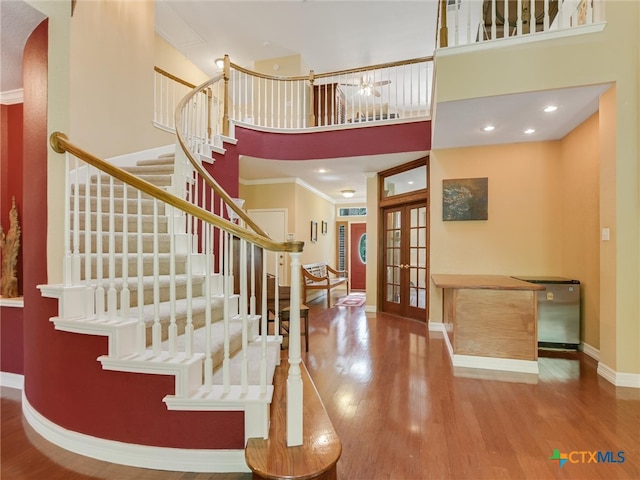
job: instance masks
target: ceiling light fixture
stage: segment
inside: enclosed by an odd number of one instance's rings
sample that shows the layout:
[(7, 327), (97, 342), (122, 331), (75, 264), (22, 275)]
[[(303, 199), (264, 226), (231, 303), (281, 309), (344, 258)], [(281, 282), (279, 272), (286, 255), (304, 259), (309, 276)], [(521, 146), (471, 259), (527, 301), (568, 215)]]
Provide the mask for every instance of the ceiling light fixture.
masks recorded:
[(492, 131), (496, 128), (495, 127), (494, 125), (488, 125), (484, 127), (483, 126), (483, 131), (488, 132)]
[(352, 198), (355, 194), (355, 190), (349, 189), (344, 189), (346, 190), (341, 190), (343, 197), (348, 198)]
[(549, 113), (556, 111), (558, 107), (554, 105), (549, 105), (544, 108), (544, 112)]
[(218, 58), (214, 60), (215, 64), (219, 69), (223, 69), (224, 67), (224, 58)]
[(524, 133), (528, 135), (533, 134), (535, 131), (535, 129), (531, 128), (527, 128), (529, 129), (524, 130)]

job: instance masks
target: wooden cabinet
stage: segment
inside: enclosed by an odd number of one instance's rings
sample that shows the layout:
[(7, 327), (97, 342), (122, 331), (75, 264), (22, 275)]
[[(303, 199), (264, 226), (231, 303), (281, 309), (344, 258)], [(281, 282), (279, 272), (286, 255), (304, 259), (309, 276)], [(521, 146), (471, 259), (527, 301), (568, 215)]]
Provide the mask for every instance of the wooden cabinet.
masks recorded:
[(338, 83), (314, 85), (314, 95), (313, 99), (315, 124), (317, 126), (341, 124), (345, 123), (345, 94)]

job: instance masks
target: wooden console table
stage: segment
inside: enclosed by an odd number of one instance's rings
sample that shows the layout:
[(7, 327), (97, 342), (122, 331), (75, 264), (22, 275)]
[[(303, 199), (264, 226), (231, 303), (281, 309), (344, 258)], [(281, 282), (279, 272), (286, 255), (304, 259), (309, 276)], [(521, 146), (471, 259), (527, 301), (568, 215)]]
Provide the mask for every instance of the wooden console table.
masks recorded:
[(537, 307), (536, 290), (544, 290), (543, 286), (500, 275), (473, 275), (433, 274), (432, 279), (437, 288), (443, 288), (443, 323), (454, 366), (531, 373), (538, 373), (537, 360), (538, 356), (537, 343)]

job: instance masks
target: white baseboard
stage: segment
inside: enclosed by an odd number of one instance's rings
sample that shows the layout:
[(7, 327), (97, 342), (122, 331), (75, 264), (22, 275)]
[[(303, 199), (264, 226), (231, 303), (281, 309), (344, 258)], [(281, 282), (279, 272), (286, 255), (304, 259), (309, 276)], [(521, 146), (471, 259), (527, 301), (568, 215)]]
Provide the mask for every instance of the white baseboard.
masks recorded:
[(618, 372), (599, 361), (597, 369), (597, 373), (612, 384), (618, 387), (640, 388), (640, 374)]
[(65, 429), (45, 418), (32, 407), (23, 392), (22, 404), (23, 412), (25, 418), (31, 427), (43, 437), (53, 443), (72, 452), (96, 459), (113, 463), (137, 467), (172, 471), (222, 473), (229, 472), (250, 472), (244, 457), (245, 453), (243, 449), (237, 450), (204, 450), (156, 447), (126, 443), (98, 438)]
[(525, 360), (490, 357), (486, 357), (455, 354), (446, 331), (444, 324), (439, 322), (429, 322), (429, 331), (442, 332), (452, 363), (453, 367), (507, 372), (531, 374), (539, 374), (538, 362)]
[(590, 357), (597, 361), (599, 361), (600, 357), (600, 354), (599, 349), (597, 349), (586, 343), (582, 342), (580, 343), (579, 349), (584, 353)]
[(24, 377), (23, 375), (6, 372), (0, 372), (0, 386), (22, 390), (24, 389)]

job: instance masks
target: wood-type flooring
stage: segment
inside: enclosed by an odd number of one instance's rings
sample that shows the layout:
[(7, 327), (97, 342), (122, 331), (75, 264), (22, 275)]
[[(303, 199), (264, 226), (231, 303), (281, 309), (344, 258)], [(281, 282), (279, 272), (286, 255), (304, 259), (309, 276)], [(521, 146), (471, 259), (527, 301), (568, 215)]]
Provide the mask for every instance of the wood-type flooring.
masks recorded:
[[(538, 378), (453, 371), (442, 336), (428, 330), (424, 323), (383, 314), (365, 313), (364, 307), (327, 307), (325, 298), (310, 303), (310, 352), (301, 354), (342, 443), (342, 456), (336, 468), (339, 480), (407, 479), (640, 479), (640, 390), (614, 386), (596, 374), (597, 362), (581, 352), (541, 352)], [(252, 474), (215, 474), (159, 471), (115, 465), (74, 454), (42, 440), (21, 417), (20, 391), (2, 387), (0, 479), (5, 480), (249, 480)], [(552, 457), (556, 451), (569, 460), (561, 467)], [(342, 293), (334, 291), (334, 300)]]

